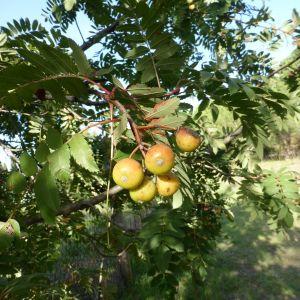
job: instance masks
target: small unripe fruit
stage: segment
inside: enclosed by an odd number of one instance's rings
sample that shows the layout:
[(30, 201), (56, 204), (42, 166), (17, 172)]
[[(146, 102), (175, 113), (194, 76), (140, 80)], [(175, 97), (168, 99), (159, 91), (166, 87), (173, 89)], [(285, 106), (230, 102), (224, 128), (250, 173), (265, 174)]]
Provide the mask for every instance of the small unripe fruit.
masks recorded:
[(189, 7), (190, 10), (194, 10), (196, 8), (195, 4), (190, 4)]
[(141, 185), (134, 189), (130, 190), (130, 197), (136, 202), (144, 202), (151, 201), (155, 197), (157, 193), (157, 189), (155, 184), (154, 183), (149, 177), (145, 177)]
[(174, 194), (179, 188), (180, 186), (180, 182), (177, 176), (172, 173), (169, 173), (169, 174), (158, 176), (157, 178), (156, 187), (157, 185), (158, 194), (162, 196), (170, 196)]
[(188, 128), (181, 127), (176, 133), (176, 142), (179, 149), (185, 152), (191, 152), (197, 149), (201, 143), (201, 139), (199, 135), (194, 131)]
[(156, 175), (166, 174), (167, 173), (171, 170), (174, 165), (175, 160), (175, 156), (174, 153), (170, 147), (164, 144), (156, 144), (149, 149), (145, 157), (145, 165), (148, 170), (152, 173)]
[(142, 166), (139, 162), (133, 159), (130, 158), (126, 158), (121, 160), (117, 163), (113, 169), (112, 175), (115, 182), (117, 184), (122, 187), (126, 189), (131, 189), (135, 188), (141, 184), (143, 180), (144, 176), (144, 174)]
[(189, 4), (192, 4), (194, 0), (187, 0), (188, 5)]

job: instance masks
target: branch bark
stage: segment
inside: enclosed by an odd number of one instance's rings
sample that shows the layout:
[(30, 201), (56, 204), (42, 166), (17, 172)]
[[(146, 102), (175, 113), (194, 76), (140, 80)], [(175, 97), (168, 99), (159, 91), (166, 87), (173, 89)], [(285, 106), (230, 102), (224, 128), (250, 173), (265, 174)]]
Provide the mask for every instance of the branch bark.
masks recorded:
[[(60, 215), (67, 216), (74, 212), (87, 208), (89, 208), (105, 200), (107, 196), (107, 191), (104, 192), (96, 196), (89, 199), (84, 200), (73, 203), (68, 204), (62, 207), (58, 210), (56, 215), (58, 216)], [(40, 214), (35, 216), (27, 219), (24, 223), (28, 226), (39, 223), (43, 222), (43, 219)], [(122, 191), (124, 189), (121, 187), (116, 185), (109, 190), (109, 195), (114, 195)]]
[(102, 38), (106, 36), (110, 33), (114, 32), (116, 28), (119, 24), (119, 20), (116, 21), (106, 28), (105, 28), (97, 33), (93, 36), (91, 37), (85, 42), (81, 45), (81, 49), (84, 51), (88, 49), (94, 45), (95, 44), (99, 42)]

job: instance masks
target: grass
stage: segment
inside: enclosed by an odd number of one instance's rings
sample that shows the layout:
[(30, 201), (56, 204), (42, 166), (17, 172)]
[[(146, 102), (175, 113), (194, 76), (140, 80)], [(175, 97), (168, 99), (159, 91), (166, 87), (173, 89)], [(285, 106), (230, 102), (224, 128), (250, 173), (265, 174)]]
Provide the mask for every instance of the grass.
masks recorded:
[[(250, 208), (246, 206), (236, 205), (232, 209), (235, 215), (235, 223), (230, 223), (226, 222), (224, 226), (224, 235), (227, 239), (221, 238), (215, 253), (213, 265), (209, 270), (207, 280), (207, 291), (205, 299), (225, 299), (244, 300), (248, 299), (259, 300), (264, 299), (269, 300), (274, 299), (283, 300), (300, 299), (300, 218), (296, 219), (294, 228), (290, 230), (289, 235), (277, 234), (268, 228), (267, 220), (261, 217), (254, 220), (251, 219)], [(282, 161), (267, 161), (262, 163), (263, 168), (277, 170), (285, 167), (291, 170), (300, 172), (300, 159)]]

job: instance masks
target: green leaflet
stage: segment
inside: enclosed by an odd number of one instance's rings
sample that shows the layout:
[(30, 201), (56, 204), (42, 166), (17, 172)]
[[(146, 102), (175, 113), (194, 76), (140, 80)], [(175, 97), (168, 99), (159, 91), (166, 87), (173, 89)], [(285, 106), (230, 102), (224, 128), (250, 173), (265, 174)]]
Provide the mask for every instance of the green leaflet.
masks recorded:
[(121, 117), (121, 120), (118, 125), (114, 131), (114, 144), (117, 145), (121, 137), (126, 130), (127, 128), (127, 122), (128, 122), (127, 118), (127, 114), (123, 114)]
[(182, 125), (185, 121), (187, 117), (188, 116), (182, 115), (169, 115), (167, 116), (157, 120), (155, 123), (151, 123), (150, 121), (149, 125), (156, 125), (167, 126), (172, 128), (176, 128)]
[(20, 157), (20, 165), (23, 172), (26, 176), (32, 176), (36, 174), (37, 170), (37, 165), (35, 160), (27, 153), (23, 153)]
[(9, 176), (7, 180), (7, 187), (8, 189), (13, 191), (16, 193), (20, 193), (24, 191), (26, 187), (26, 179), (23, 174), (22, 174), (18, 172), (12, 172)]
[(73, 157), (77, 164), (89, 171), (92, 172), (98, 172), (99, 170), (97, 165), (94, 159), (92, 150), (84, 138), (81, 134), (75, 134), (72, 138), (68, 143), (70, 150), (71, 156)]
[(150, 119), (151, 118), (155, 118), (164, 117), (169, 115), (173, 113), (178, 109), (180, 101), (180, 99), (176, 97), (170, 99), (159, 103), (159, 105), (155, 108), (152, 109), (146, 116), (146, 118)]
[(47, 164), (38, 174), (35, 181), (34, 190), (38, 207), (45, 222), (49, 224), (55, 224), (56, 214), (60, 205), (59, 195), (58, 191), (54, 177), (50, 171)]
[(84, 53), (78, 45), (73, 40), (69, 38), (68, 41), (69, 44), (73, 52), (72, 51), (72, 55), (78, 68), (78, 70), (81, 74), (85, 75), (89, 75), (92, 71), (92, 70), (88, 61)]
[(46, 161), (48, 156), (50, 153), (50, 151), (46, 143), (45, 142), (41, 142), (37, 148), (36, 150), (35, 157), (40, 163), (42, 163)]
[(58, 178), (61, 173), (60, 171), (64, 170), (66, 172), (70, 172), (70, 152), (69, 147), (65, 144), (59, 148), (52, 153), (48, 156), (49, 168), (50, 171), (55, 178)]
[(128, 92), (135, 96), (148, 97), (157, 97), (162, 96), (165, 92), (166, 91), (162, 88), (156, 87), (148, 87), (147, 85), (143, 84), (135, 84), (137, 85), (133, 85), (128, 88)]
[(49, 128), (48, 133), (47, 131), (46, 141), (49, 147), (53, 149), (56, 149), (62, 146), (63, 142), (60, 132), (53, 128)]
[(175, 209), (176, 209), (182, 206), (183, 200), (183, 196), (180, 190), (179, 190), (173, 195), (172, 204), (172, 208)]

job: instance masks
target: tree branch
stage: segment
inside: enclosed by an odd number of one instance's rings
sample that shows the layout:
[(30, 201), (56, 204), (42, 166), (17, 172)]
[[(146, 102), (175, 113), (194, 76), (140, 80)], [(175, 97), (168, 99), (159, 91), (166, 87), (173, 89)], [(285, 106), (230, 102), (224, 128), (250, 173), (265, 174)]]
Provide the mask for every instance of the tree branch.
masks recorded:
[(112, 33), (116, 28), (119, 24), (119, 21), (115, 21), (114, 23), (100, 31), (93, 36), (91, 37), (85, 42), (81, 45), (81, 49), (84, 51), (88, 49), (98, 42), (104, 37), (110, 33)]
[[(57, 211), (56, 216), (60, 215), (67, 216), (74, 212), (87, 208), (89, 208), (101, 202), (106, 199), (107, 195), (107, 191), (104, 192), (96, 196), (89, 199), (80, 201), (73, 203), (68, 204), (62, 207)], [(43, 218), (39, 215), (26, 219), (24, 223), (28, 226), (39, 223), (43, 222)], [(123, 190), (123, 188), (117, 185), (113, 187), (108, 191), (109, 195), (114, 195), (118, 193)]]
[(273, 77), (273, 76), (281, 71), (286, 68), (287, 68), (299, 60), (300, 60), (300, 55), (298, 56), (294, 59), (288, 63), (279, 68), (271, 73), (266, 77), (270, 78)]

